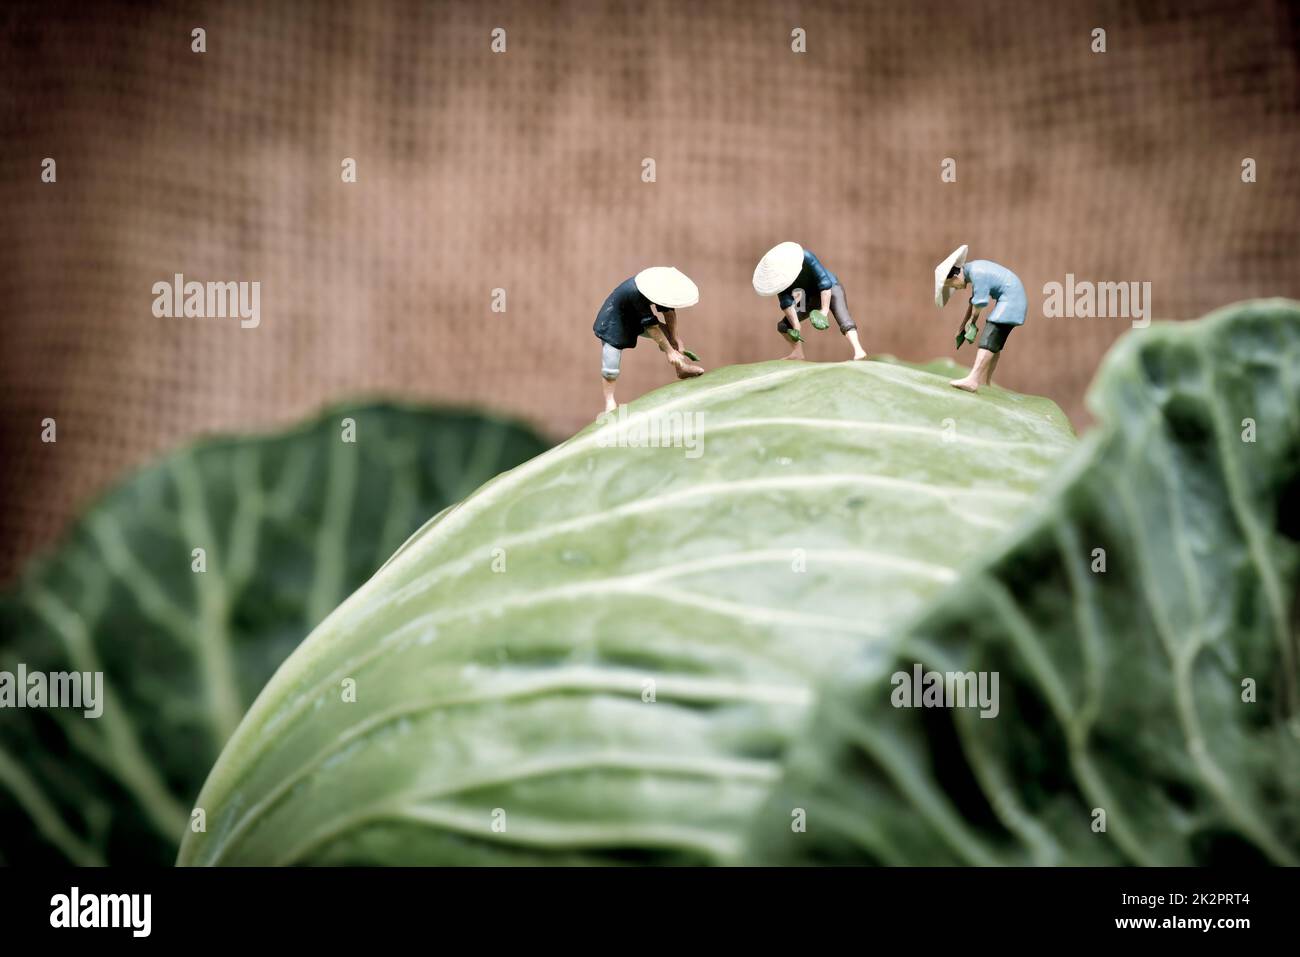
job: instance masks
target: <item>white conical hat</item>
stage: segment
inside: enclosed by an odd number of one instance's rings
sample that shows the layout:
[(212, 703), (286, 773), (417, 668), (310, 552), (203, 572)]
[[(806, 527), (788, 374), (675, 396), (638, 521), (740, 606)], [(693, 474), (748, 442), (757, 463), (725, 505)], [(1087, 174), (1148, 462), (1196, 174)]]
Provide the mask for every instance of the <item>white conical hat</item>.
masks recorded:
[(674, 267), (658, 266), (647, 268), (636, 274), (634, 282), (638, 290), (653, 303), (663, 308), (674, 309), (694, 306), (699, 300), (698, 287), (691, 279)]
[(935, 272), (935, 301), (937, 306), (941, 307), (945, 306), (952, 292), (951, 287), (944, 286), (950, 270), (955, 266), (964, 266), (968, 250), (968, 245), (962, 245), (937, 266)]
[(760, 296), (771, 296), (776, 295), (791, 285), (800, 273), (803, 263), (804, 250), (800, 244), (793, 242), (783, 242), (769, 250), (758, 263), (753, 274), (752, 282), (755, 290)]

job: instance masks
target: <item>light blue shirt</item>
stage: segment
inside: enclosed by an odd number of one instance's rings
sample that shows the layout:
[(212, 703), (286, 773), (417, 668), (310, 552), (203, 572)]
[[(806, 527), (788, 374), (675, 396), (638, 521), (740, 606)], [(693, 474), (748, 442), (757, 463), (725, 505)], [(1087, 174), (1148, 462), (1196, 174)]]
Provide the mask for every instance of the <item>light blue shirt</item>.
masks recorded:
[(963, 273), (971, 286), (972, 293), (971, 302), (976, 307), (985, 308), (993, 298), (998, 305), (985, 321), (1008, 325), (1021, 325), (1025, 320), (1028, 304), (1026, 292), (1019, 278), (1005, 266), (986, 260), (977, 260), (966, 263)]

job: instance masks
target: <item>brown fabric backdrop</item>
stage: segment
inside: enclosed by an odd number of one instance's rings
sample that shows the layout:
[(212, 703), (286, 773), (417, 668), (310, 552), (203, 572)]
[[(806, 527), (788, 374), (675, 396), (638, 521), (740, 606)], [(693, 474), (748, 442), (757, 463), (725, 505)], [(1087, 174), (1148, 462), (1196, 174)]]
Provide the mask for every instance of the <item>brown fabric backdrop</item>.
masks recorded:
[[(196, 434), (285, 424), (336, 398), (375, 393), (492, 407), (525, 417), (559, 438), (588, 421), (599, 409), (598, 345), (589, 327), (606, 292), (645, 264), (676, 264), (701, 285), (701, 304), (684, 315), (687, 342), (710, 366), (778, 357), (777, 309), (748, 286), (755, 259), (775, 242), (793, 238), (814, 249), (844, 282), (867, 349), (921, 359), (950, 354), (959, 303), (939, 314), (931, 302), (933, 265), (959, 242), (1018, 271), (1031, 295), (1030, 321), (1010, 339), (999, 382), (1054, 397), (1082, 424), (1081, 397), (1100, 357), (1129, 324), (1122, 319), (1048, 320), (1035, 316), (1048, 280), (1150, 281), (1156, 315), (1181, 319), (1247, 296), (1300, 294), (1300, 78), (1295, 7), (1278, 2), (806, 2), (602, 2), (23, 4), (3, 7), (3, 182), (7, 248), (0, 290), (5, 307), (0, 409), (2, 578), (122, 470)], [(179, 271), (188, 279), (262, 282), (262, 324), (153, 318), (151, 285)], [(624, 398), (671, 380), (661, 356), (646, 346), (625, 357)], [(811, 359), (844, 359), (847, 347), (833, 330), (813, 339)], [(58, 444), (38, 441), (43, 417), (57, 418)], [(206, 28), (208, 53), (190, 52), (190, 29)], [(359, 183), (341, 183), (342, 158), (357, 159)], [(43, 157), (57, 159), (57, 184), (39, 181)], [(1107, 29), (1108, 53), (1090, 52), (1092, 28)], [(1241, 183), (1242, 158), (1258, 161), (1258, 183)], [(490, 312), (492, 288), (507, 289), (508, 312)], [(807, 30), (807, 54), (790, 52), (792, 28)], [(507, 53), (490, 52), (490, 31), (507, 29)], [(957, 159), (957, 184), (940, 182), (943, 158)], [(642, 158), (657, 160), (657, 183), (641, 182)]]

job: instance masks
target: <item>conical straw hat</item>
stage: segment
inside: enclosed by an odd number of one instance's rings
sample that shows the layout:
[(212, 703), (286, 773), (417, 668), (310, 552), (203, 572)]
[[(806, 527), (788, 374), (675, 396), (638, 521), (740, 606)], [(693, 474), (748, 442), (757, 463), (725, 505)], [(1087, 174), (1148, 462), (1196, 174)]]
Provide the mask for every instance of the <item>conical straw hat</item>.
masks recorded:
[(944, 286), (949, 273), (954, 266), (964, 266), (968, 250), (968, 245), (962, 245), (937, 266), (935, 272), (935, 301), (937, 306), (941, 307), (945, 306), (952, 292), (951, 287)]
[(753, 274), (752, 283), (759, 296), (775, 296), (793, 283), (802, 269), (804, 252), (803, 247), (796, 242), (784, 242), (770, 249), (758, 263)]
[(688, 307), (696, 304), (699, 300), (698, 287), (691, 279), (674, 267), (656, 266), (642, 270), (633, 278), (637, 289), (649, 300), (662, 308), (673, 309)]

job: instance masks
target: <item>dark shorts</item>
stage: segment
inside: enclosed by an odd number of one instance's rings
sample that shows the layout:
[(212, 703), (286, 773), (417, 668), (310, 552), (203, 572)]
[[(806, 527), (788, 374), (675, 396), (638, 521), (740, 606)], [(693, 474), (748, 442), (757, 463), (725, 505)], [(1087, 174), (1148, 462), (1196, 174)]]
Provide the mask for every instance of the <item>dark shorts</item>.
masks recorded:
[(1000, 352), (1004, 345), (1008, 336), (1015, 327), (1014, 326), (985, 320), (983, 333), (978, 342), (978, 348), (987, 350), (995, 354)]
[[(841, 285), (837, 284), (831, 290), (830, 312), (843, 335), (856, 328), (848, 309), (845, 293)], [(788, 319), (783, 316), (776, 327), (783, 336), (791, 329)], [(811, 309), (804, 308), (797, 313), (802, 321), (806, 319)], [(805, 308), (810, 305), (806, 295), (802, 304)], [(820, 291), (814, 291), (819, 297)]]

